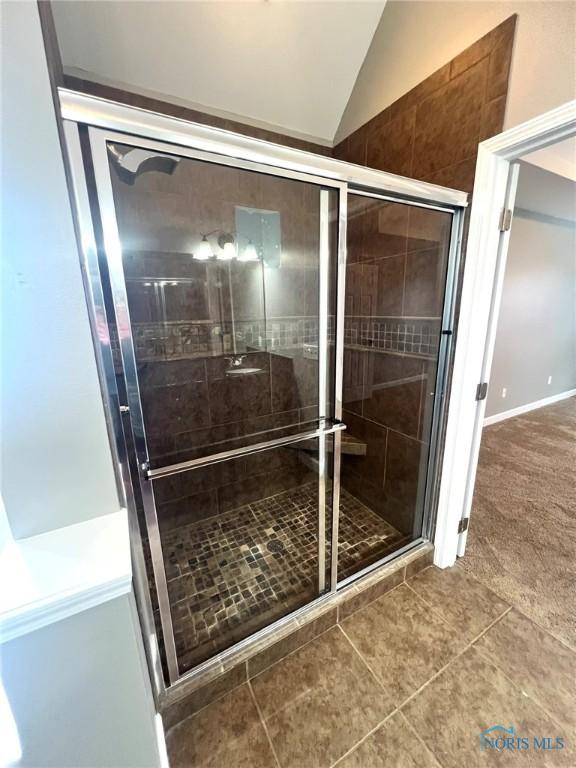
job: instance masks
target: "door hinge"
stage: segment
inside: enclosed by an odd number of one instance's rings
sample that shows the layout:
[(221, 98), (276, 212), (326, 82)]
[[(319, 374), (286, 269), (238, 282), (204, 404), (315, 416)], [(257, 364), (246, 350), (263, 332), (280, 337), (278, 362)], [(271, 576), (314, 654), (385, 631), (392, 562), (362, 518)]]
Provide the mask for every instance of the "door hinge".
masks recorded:
[(479, 401), (486, 399), (488, 386), (488, 382), (482, 382), (478, 384), (476, 392), (476, 400)]
[(507, 208), (503, 208), (501, 212), (499, 223), (499, 231), (504, 232), (509, 231), (511, 227), (512, 215), (512, 210)]
[(462, 534), (463, 533), (468, 529), (469, 519), (470, 518), (463, 518), (459, 520), (458, 529), (458, 534)]

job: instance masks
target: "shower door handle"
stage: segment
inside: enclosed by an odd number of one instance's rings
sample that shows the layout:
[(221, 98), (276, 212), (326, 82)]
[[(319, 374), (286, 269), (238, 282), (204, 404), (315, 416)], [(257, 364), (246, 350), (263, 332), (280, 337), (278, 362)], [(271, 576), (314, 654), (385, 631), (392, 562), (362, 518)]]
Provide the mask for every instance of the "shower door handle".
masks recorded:
[(334, 421), (316, 430), (263, 442), (207, 456), (154, 469), (150, 469), (147, 462), (141, 465), (141, 469), (146, 480), (153, 480), (172, 475), (191, 469), (198, 468), (221, 462), (244, 455), (260, 452), (272, 448), (286, 445), (313, 438), (317, 438), (338, 432), (346, 429), (346, 425), (339, 421)]

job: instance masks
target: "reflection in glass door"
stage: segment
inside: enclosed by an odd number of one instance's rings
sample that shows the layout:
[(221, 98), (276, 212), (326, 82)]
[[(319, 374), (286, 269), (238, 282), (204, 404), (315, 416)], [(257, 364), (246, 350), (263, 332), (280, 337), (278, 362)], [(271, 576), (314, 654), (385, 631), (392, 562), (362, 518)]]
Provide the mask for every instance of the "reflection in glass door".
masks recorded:
[(92, 132), (93, 151), (102, 161), (96, 173), (99, 196), (113, 213), (104, 218), (104, 238), (110, 263), (123, 364), (127, 378), (132, 426), (142, 479), (142, 518), (149, 535), (150, 582), (155, 585), (157, 626), (164, 638), (168, 676), (171, 681), (276, 620), (314, 600), (330, 588), (328, 537), (332, 526), (331, 499), (334, 417), (334, 334), (338, 190), (315, 183), (109, 141)]
[[(355, 194), (348, 195), (348, 227), (343, 380), (343, 418), (348, 427), (343, 442), (341, 478), (342, 496), (340, 527), (346, 529), (340, 545), (339, 580), (344, 580), (422, 536), (431, 445), (434, 441), (431, 434), (439, 368), (448, 264), (453, 212)], [(354, 516), (342, 514), (348, 504), (354, 507)]]
[(266, 626), (316, 599), (328, 586), (326, 580), (319, 582), (319, 437), (309, 438), (151, 480), (157, 507), (178, 666), (180, 675)]
[(87, 131), (95, 184), (94, 215), (102, 252), (99, 262), (114, 346), (117, 388), (125, 405), (124, 429), (155, 621), (166, 681), (172, 683), (279, 620), (321, 598), (379, 563), (429, 535), (433, 472), (449, 335), (452, 286), (456, 260), (454, 208), (396, 201), (366, 192), (350, 192), (341, 168), (327, 179), (92, 128)]

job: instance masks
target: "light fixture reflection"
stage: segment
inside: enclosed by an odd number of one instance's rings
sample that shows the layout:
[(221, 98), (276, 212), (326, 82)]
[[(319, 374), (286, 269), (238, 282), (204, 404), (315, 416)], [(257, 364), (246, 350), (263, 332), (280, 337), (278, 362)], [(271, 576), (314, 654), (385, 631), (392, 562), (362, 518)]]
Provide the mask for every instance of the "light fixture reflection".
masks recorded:
[(193, 255), (194, 259), (203, 261), (211, 258), (213, 254), (212, 249), (208, 241), (206, 236), (203, 236), (198, 248)]
[(218, 244), (221, 250), (216, 255), (218, 260), (227, 261), (231, 260), (237, 257), (237, 253), (233, 235), (229, 233), (223, 233), (218, 238)]
[(258, 253), (256, 248), (251, 239), (238, 257), (238, 260), (244, 262), (258, 261), (259, 259)]
[(222, 252), (217, 254), (217, 260), (228, 261), (233, 259), (237, 256), (235, 246), (233, 242), (226, 242), (222, 248)]
[(253, 262), (260, 261), (260, 256), (257, 249), (252, 240), (248, 241), (247, 245), (241, 248), (237, 245), (235, 237), (232, 233), (228, 233), (222, 232), (218, 238), (218, 248), (214, 250), (207, 237), (215, 232), (213, 232), (203, 235), (201, 241), (192, 254), (193, 259), (201, 261), (205, 261), (214, 258), (220, 261), (229, 261), (236, 259), (241, 262)]

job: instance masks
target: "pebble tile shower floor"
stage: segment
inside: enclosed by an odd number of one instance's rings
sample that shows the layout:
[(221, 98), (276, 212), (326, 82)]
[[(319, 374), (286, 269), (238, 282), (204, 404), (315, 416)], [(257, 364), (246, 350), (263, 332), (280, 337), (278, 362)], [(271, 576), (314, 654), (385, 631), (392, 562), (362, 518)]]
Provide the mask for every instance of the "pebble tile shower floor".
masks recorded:
[[(181, 673), (286, 614), (317, 597), (317, 484), (309, 483), (208, 519), (171, 530), (162, 536), (177, 651)], [(408, 539), (342, 488), (339, 527), (339, 579), (399, 548)]]

